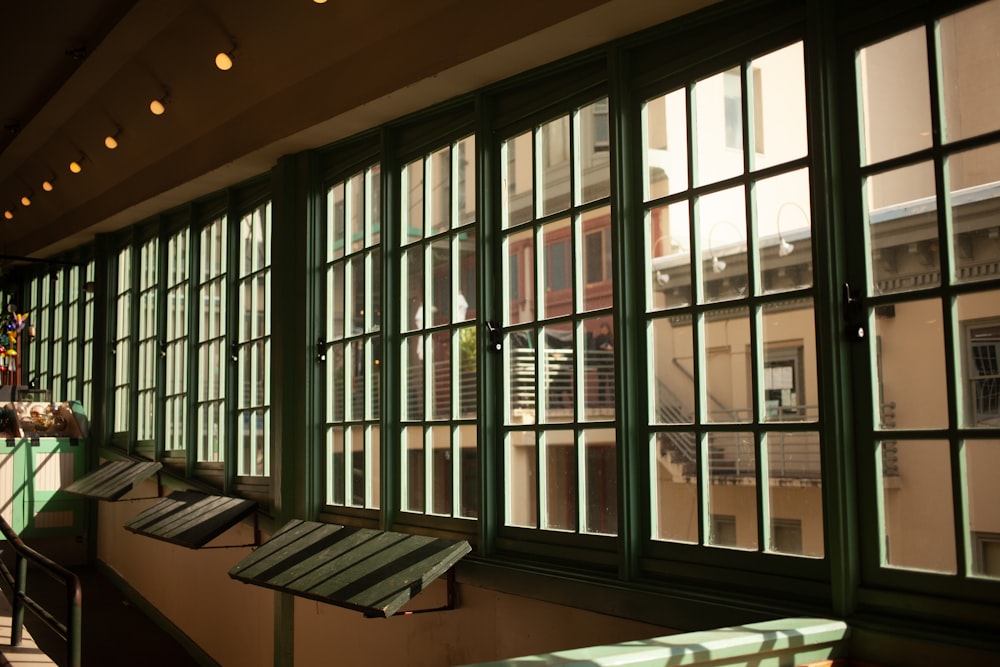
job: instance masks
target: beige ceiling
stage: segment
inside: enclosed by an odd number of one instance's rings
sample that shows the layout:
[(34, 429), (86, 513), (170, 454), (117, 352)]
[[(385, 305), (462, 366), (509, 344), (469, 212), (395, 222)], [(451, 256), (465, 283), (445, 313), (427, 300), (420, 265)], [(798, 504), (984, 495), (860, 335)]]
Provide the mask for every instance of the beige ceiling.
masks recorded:
[[(88, 0), (81, 2), (8, 2), (4, 41), (10, 55), (0, 65), (4, 83), (0, 112), (6, 130), (0, 138), (0, 211), (11, 209), (14, 220), (0, 219), (0, 255), (45, 257), (90, 241), (95, 233), (117, 229), (270, 169), (281, 155), (315, 147), (533, 67), (690, 11), (705, 0), (507, 0), (495, 3), (455, 0), (330, 0), (322, 5), (306, 0)], [(212, 65), (216, 53), (234, 48), (234, 69), (223, 73)], [(149, 100), (166, 95), (167, 112), (158, 118), (148, 111)], [(119, 147), (112, 152), (103, 146), (104, 137), (120, 128)], [(67, 164), (82, 155), (84, 172), (71, 175)], [(44, 193), (41, 182), (50, 178), (56, 189)], [(25, 194), (33, 200), (28, 208), (19, 203)]]

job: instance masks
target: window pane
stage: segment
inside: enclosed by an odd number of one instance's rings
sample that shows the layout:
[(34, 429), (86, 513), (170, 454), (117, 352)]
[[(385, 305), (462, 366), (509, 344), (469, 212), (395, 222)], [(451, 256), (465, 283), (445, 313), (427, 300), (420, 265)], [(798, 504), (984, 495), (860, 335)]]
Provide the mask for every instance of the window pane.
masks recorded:
[(769, 422), (816, 421), (819, 417), (819, 393), (816, 356), (815, 315), (812, 300), (803, 298), (799, 301), (769, 304), (763, 308), (762, 322), (763, 368), (761, 385), (764, 395), (764, 419)]
[(697, 82), (692, 89), (694, 119), (692, 125), (694, 146), (695, 184), (700, 185), (717, 182), (741, 174), (743, 170), (742, 96), (739, 66)]
[(407, 244), (422, 238), (424, 229), (424, 164), (422, 159), (409, 163), (404, 169), (402, 175), (402, 204), (401, 208), (402, 232), (402, 244)]
[(686, 190), (688, 186), (687, 121), (687, 102), (684, 90), (676, 90), (648, 101), (643, 108), (643, 131), (646, 149), (644, 163), (646, 176), (644, 196), (647, 201)]
[(578, 141), (576, 148), (578, 152), (579, 186), (580, 193), (576, 203), (583, 204), (610, 196), (610, 132), (608, 99), (603, 99), (580, 109), (576, 115), (576, 134)]
[(884, 466), (889, 457), (896, 456), (899, 473), (890, 483), (880, 484), (882, 498), (883, 562), (888, 566), (952, 573), (956, 573), (955, 531), (949, 446), (946, 441), (885, 441), (879, 444)]
[(692, 302), (691, 277), (690, 222), (688, 201), (651, 209), (646, 216), (647, 231), (646, 250), (650, 263), (651, 278), (648, 283), (650, 291), (647, 296), (648, 310), (657, 310), (685, 306)]
[(1000, 578), (1000, 503), (1000, 491), (996, 482), (996, 471), (1000, 469), (1000, 440), (968, 440), (963, 444), (964, 461), (967, 478), (969, 519), (969, 542), (972, 552), (970, 562), (972, 575)]
[(505, 325), (534, 321), (535, 317), (535, 278), (533, 233), (530, 229), (507, 236), (505, 240), (504, 265), (505, 286), (508, 298), (504, 300)]
[(543, 528), (565, 531), (575, 531), (577, 527), (577, 457), (572, 431), (547, 431), (542, 434), (543, 452), (543, 485), (545, 502)]
[(525, 132), (504, 142), (502, 146), (503, 190), (503, 226), (509, 228), (531, 220), (534, 216), (533, 148), (531, 132)]
[(575, 402), (575, 350), (573, 332), (570, 324), (560, 324), (546, 327), (542, 330), (541, 363), (539, 373), (543, 380), (541, 390), (544, 401), (543, 421), (550, 423), (563, 423), (573, 421)]
[(807, 141), (804, 64), (803, 59), (803, 46), (800, 42), (750, 61), (747, 82), (751, 120), (753, 167), (759, 169), (803, 157), (807, 154)]
[(561, 219), (541, 227), (538, 241), (543, 250), (541, 272), (544, 297), (542, 317), (550, 318), (570, 314), (573, 306), (570, 277), (572, 265), (572, 243), (569, 219)]
[(536, 369), (537, 349), (534, 342), (536, 337), (533, 330), (521, 330), (508, 335), (504, 346), (505, 354), (505, 375), (509, 382), (506, 418), (507, 424), (534, 423), (535, 419), (537, 391), (536, 387), (537, 373)]
[(747, 295), (748, 281), (746, 209), (743, 187), (726, 190), (701, 197), (697, 203), (697, 217), (703, 252), (703, 295), (706, 302), (742, 298)]
[(879, 370), (877, 377), (875, 415), (881, 415), (881, 424), (876, 426), (884, 429), (943, 428), (948, 426), (948, 405), (946, 393), (945, 353), (941, 303), (937, 300), (922, 300), (882, 306), (876, 309), (874, 315), (873, 357)]
[(709, 532), (707, 544), (711, 545), (753, 550), (758, 548), (757, 526), (756, 463), (753, 433), (745, 432), (707, 433), (708, 466), (710, 485), (707, 501), (709, 517)]
[(583, 507), (586, 513), (583, 530), (588, 533), (610, 535), (616, 535), (618, 523), (617, 498), (617, 452), (615, 430), (610, 428), (584, 430), (581, 436), (581, 444), (584, 456), (584, 469), (583, 473), (584, 491)]
[(950, 189), (950, 200), (955, 258), (953, 262), (956, 282), (971, 282), (994, 279), (1000, 274), (1000, 180), (1000, 145), (995, 144), (984, 148), (953, 154), (947, 160)]
[(749, 352), (751, 322), (746, 309), (739, 309), (719, 317), (709, 318), (705, 325), (704, 343), (705, 349), (704, 389), (703, 404), (706, 408), (706, 422), (742, 422), (751, 421), (753, 414), (751, 397), (752, 393)]
[(925, 33), (923, 28), (904, 33), (860, 50), (857, 61), (861, 118), (862, 164), (871, 164), (917, 151), (931, 146), (931, 128), (930, 97)]
[(451, 228), (452, 213), (451, 180), (451, 149), (449, 145), (431, 154), (427, 160), (429, 194), (427, 235), (438, 234)]
[(584, 419), (588, 421), (613, 419), (615, 407), (615, 359), (613, 329), (613, 320), (601, 317), (588, 319), (583, 322), (586, 353), (583, 379), (584, 405)]
[(650, 395), (649, 418), (651, 424), (693, 423), (695, 400), (695, 365), (692, 343), (692, 333), (690, 322), (675, 322), (672, 318), (662, 317), (651, 321), (648, 333), (648, 344), (650, 372)]
[(808, 170), (802, 169), (772, 178), (758, 181), (753, 189), (754, 205), (756, 210), (757, 222), (760, 282), (765, 293), (781, 292), (804, 288), (812, 286), (812, 249)]
[(1000, 32), (1000, 0), (991, 0), (942, 19), (938, 26), (941, 56), (941, 71), (947, 141), (954, 141), (1000, 129), (1000, 118), (995, 112), (996, 92), (1000, 83), (1000, 49), (996, 48), (996, 37)]
[(768, 432), (765, 437), (767, 447), (770, 513), (771, 521), (770, 551), (821, 558), (824, 552), (822, 482), (819, 434), (814, 432)]
[(580, 223), (583, 239), (582, 266), (577, 269), (582, 273), (584, 284), (577, 289), (583, 296), (582, 311), (594, 310), (612, 307), (613, 274), (612, 257), (612, 237), (611, 212), (608, 206), (583, 213)]
[(899, 169), (866, 178), (865, 192), (868, 208), (868, 232), (871, 251), (871, 288), (875, 294), (896, 293), (940, 284), (940, 265), (933, 165), (928, 162)]
[(957, 311), (961, 336), (962, 356), (960, 388), (963, 399), (959, 411), (963, 426), (973, 428), (1000, 428), (1000, 291), (985, 292), (962, 295), (957, 298)]
[(697, 457), (698, 446), (695, 435), (689, 432), (657, 433), (651, 443), (651, 483), (653, 491), (652, 524), (651, 528), (653, 539), (692, 543), (699, 541)]
[(540, 215), (545, 216), (568, 209), (570, 205), (571, 171), (572, 165), (570, 151), (571, 140), (569, 115), (565, 115), (543, 125), (538, 132), (539, 154), (538, 158)]
[(538, 526), (537, 497), (537, 450), (534, 433), (530, 431), (509, 431), (505, 443), (505, 478), (507, 482), (506, 505), (506, 525), (529, 527), (533, 528)]

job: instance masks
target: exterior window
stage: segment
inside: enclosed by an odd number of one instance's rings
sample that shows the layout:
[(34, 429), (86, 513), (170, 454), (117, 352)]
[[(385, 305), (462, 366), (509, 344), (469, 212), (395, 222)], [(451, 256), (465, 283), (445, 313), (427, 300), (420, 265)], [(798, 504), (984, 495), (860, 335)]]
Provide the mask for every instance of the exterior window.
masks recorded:
[[(818, 396), (814, 297), (811, 290), (813, 262), (802, 43), (796, 43), (647, 100), (642, 111), (645, 152), (645, 340), (648, 402), (650, 534), (654, 543), (678, 543), (819, 557), (824, 555), (819, 410), (805, 398)], [(754, 121), (772, 139), (750, 151), (742, 117), (744, 96), (759, 101)], [(799, 543), (786, 538), (778, 519), (801, 526)]]
[(138, 361), (136, 440), (141, 441), (152, 441), (155, 436), (156, 384), (158, 352), (158, 342), (157, 291), (159, 286), (158, 271), (158, 241), (154, 238), (142, 244), (139, 251), (140, 262), (138, 304), (139, 309), (137, 363)]
[[(94, 342), (95, 294), (92, 288), (84, 291), (83, 317), (81, 339), (83, 344), (82, 355), (82, 369), (80, 399), (85, 410), (92, 410), (93, 404), (93, 376)], [(90, 260), (85, 267), (85, 283), (91, 285), (95, 279), (96, 265), (95, 260)]]
[(853, 277), (864, 306), (855, 325), (870, 329), (863, 355), (869, 371), (863, 386), (872, 413), (866, 446), (878, 468), (867, 476), (878, 505), (878, 534), (869, 536), (869, 571), (878, 569), (884, 580), (903, 584), (920, 581), (903, 570), (959, 575), (950, 581), (961, 587), (964, 576), (997, 576), (989, 555), (977, 550), (977, 535), (998, 533), (1000, 498), (995, 473), (1000, 456), (997, 428), (997, 322), (1000, 317), (1000, 292), (996, 286), (1000, 255), (997, 221), (1000, 209), (1000, 119), (992, 112), (1000, 79), (1000, 55), (992, 39), (1000, 30), (1000, 2), (992, 0), (856, 49), (856, 87), (859, 110), (858, 170), (865, 246), (869, 261), (855, 263), (865, 271)]
[(380, 169), (377, 163), (327, 187), (325, 263), (327, 300), (326, 314), (325, 417), (325, 501), (327, 505), (343, 507), (378, 508), (380, 503), (380, 481), (381, 284)]
[(115, 325), (112, 352), (114, 363), (114, 370), (112, 374), (114, 385), (113, 416), (113, 431), (117, 434), (126, 434), (130, 431), (129, 418), (129, 409), (131, 393), (130, 376), (130, 352), (132, 305), (132, 248), (129, 244), (118, 253), (116, 269), (115, 296)]
[(240, 255), (238, 285), (239, 303), (239, 320), (237, 364), (238, 368), (237, 447), (237, 476), (268, 476), (270, 472), (270, 305), (271, 226), (269, 201), (241, 218), (240, 225)]
[(584, 250), (584, 239), (593, 234), (610, 234), (612, 221), (609, 160), (601, 159), (585, 164), (580, 156), (592, 154), (605, 139), (594, 121), (595, 109), (607, 111), (607, 100), (602, 99), (505, 139), (500, 146), (505, 197), (501, 214), (502, 270), (500, 301), (503, 305), (504, 349), (503, 428), (504, 482), (503, 521), (506, 526), (583, 534), (612, 535), (618, 534), (616, 413), (614, 395), (615, 360), (613, 338), (614, 314), (609, 275), (604, 290), (588, 283), (587, 277), (610, 266), (610, 244), (601, 245), (601, 255)]
[[(72, 266), (66, 270), (65, 275), (67, 283), (65, 317), (65, 390), (64, 399), (69, 400), (82, 400), (81, 373), (80, 362), (84, 336), (81, 303), (83, 296), (83, 285), (81, 281), (82, 269), (78, 266)], [(85, 411), (91, 406), (83, 404)]]
[(187, 421), (188, 330), (189, 256), (189, 230), (185, 228), (170, 237), (167, 242), (166, 281), (166, 329), (164, 337), (164, 352), (166, 372), (163, 391), (164, 429), (164, 451), (186, 450), (187, 437), (186, 427)]
[(478, 517), (478, 470), (476, 296), (476, 253), (477, 221), (474, 192), (476, 151), (472, 136), (424, 155), (405, 165), (402, 171), (402, 237), (401, 306), (403, 390), (401, 456), (402, 508), (405, 512), (464, 518)]
[(67, 272), (60, 270), (52, 273), (53, 280), (52, 303), (51, 313), (52, 319), (52, 367), (50, 387), (52, 391), (51, 396), (52, 400), (65, 400), (65, 382), (66, 370), (64, 356), (64, 345), (67, 332), (65, 319), (66, 315), (64, 298)]
[(53, 335), (52, 328), (52, 305), (51, 296), (52, 274), (45, 273), (33, 282), (35, 293), (34, 298), (36, 317), (36, 337), (34, 348), (37, 358), (31, 370), (31, 378), (41, 387), (53, 388), (51, 382), (51, 342)]
[(225, 348), (227, 315), (226, 292), (227, 248), (226, 218), (213, 220), (201, 230), (198, 267), (198, 285), (199, 319), (197, 348), (198, 362), (197, 415), (197, 462), (222, 462), (225, 456), (226, 421), (225, 396), (226, 371), (229, 356)]

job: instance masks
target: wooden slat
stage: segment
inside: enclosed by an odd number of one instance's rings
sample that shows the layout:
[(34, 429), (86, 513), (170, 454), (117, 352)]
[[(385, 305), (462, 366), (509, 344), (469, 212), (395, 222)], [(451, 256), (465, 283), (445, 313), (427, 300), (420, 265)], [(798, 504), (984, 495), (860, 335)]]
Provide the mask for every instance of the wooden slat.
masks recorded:
[(408, 534), (294, 520), (288, 523), (267, 542), (230, 570), (230, 576), (244, 582), (360, 611), (370, 616), (391, 616), (432, 581), (440, 576), (471, 550), (470, 543)]
[(70, 493), (96, 499), (112, 501), (118, 499), (132, 489), (134, 485), (150, 477), (163, 467), (159, 462), (147, 462), (123, 460), (115, 460), (107, 462), (94, 471), (85, 475), (67, 486), (63, 490)]
[(252, 513), (256, 508), (256, 503), (252, 500), (212, 495), (191, 491), (176, 491), (136, 516), (124, 526), (128, 531), (194, 549), (200, 548)]

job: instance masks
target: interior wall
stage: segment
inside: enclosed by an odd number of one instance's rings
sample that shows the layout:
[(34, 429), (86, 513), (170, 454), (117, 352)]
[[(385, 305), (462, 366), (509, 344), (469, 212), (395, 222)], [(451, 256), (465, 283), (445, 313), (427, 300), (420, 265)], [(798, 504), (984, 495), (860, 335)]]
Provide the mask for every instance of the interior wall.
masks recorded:
[[(127, 531), (123, 526), (158, 500), (156, 482), (144, 482), (118, 502), (99, 502), (98, 507), (97, 534), (97, 559), (111, 569), (135, 591), (219, 664), (247, 666), (273, 664), (274, 593), (266, 589), (241, 583), (229, 577), (228, 571), (252, 550), (248, 547), (189, 549)], [(208, 546), (241, 545), (253, 543), (253, 528), (242, 522), (211, 542)]]

